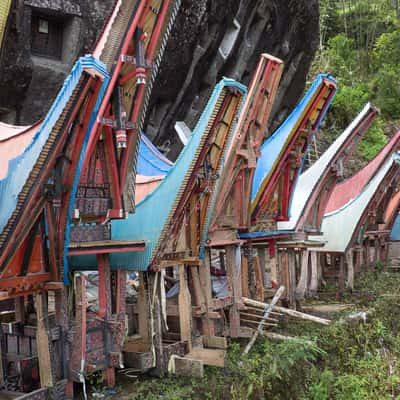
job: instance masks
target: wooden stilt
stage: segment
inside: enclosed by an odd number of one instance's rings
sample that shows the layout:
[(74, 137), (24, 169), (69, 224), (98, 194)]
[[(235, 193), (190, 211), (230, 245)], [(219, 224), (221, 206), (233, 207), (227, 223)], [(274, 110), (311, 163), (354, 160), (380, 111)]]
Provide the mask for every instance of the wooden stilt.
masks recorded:
[(347, 286), (350, 290), (354, 290), (354, 274), (353, 255), (353, 249), (350, 248), (345, 254), (346, 259), (347, 271)]
[(239, 335), (240, 321), (240, 316), (238, 308), (238, 304), (241, 300), (242, 295), (241, 286), (241, 265), (236, 265), (237, 262), (236, 257), (236, 246), (231, 245), (226, 247), (226, 268), (229, 288), (233, 298), (233, 304), (230, 309), (229, 313), (230, 327), (230, 333), (232, 337), (236, 337)]
[(309, 251), (306, 249), (301, 252), (301, 270), (300, 277), (296, 290), (296, 298), (299, 300), (304, 298), (308, 289), (308, 283), (309, 279), (308, 274)]
[(144, 343), (150, 345), (149, 335), (150, 329), (149, 322), (150, 318), (149, 311), (149, 299), (146, 282), (145, 281), (144, 272), (139, 272), (139, 285), (137, 302), (138, 308), (138, 332), (142, 339)]
[(199, 268), (199, 277), (204, 296), (206, 310), (206, 314), (202, 320), (203, 328), (203, 335), (211, 337), (215, 336), (215, 332), (214, 321), (208, 317), (208, 313), (212, 311), (212, 294), (211, 281), (210, 262), (209, 251), (207, 248), (205, 255), (204, 264), (201, 264)]
[(340, 296), (342, 296), (344, 292), (345, 286), (345, 264), (344, 255), (341, 254), (339, 257), (339, 265), (338, 284), (338, 292)]
[(318, 287), (319, 279), (318, 272), (317, 253), (316, 251), (310, 251), (311, 267), (311, 271), (310, 288), (309, 286), (310, 294), (314, 294), (318, 291)]
[(260, 260), (258, 256), (256, 256), (253, 261), (256, 280), (256, 291), (255, 296), (256, 300), (264, 301), (264, 284), (263, 273), (262, 273)]
[(250, 295), (249, 291), (248, 278), (248, 267), (247, 258), (243, 256), (242, 255), (241, 262), (241, 266), (242, 272), (241, 270), (242, 289), (242, 293), (247, 297), (251, 296)]
[(15, 321), (18, 322), (24, 323), (25, 319), (25, 300), (23, 296), (22, 296), (15, 298)]
[(379, 240), (380, 239), (376, 238), (374, 240), (374, 263), (373, 267), (377, 267), (379, 260), (380, 262), (379, 253), (380, 245)]
[(180, 321), (180, 330), (181, 340), (187, 342), (189, 352), (192, 348), (192, 317), (191, 300), (190, 293), (188, 287), (186, 268), (185, 265), (179, 265), (179, 285), (180, 287), (178, 300)]
[(193, 294), (192, 298), (194, 299), (194, 302), (193, 302), (195, 306), (199, 307), (200, 312), (204, 313), (206, 312), (206, 308), (205, 297), (201, 284), (199, 275), (199, 271), (197, 266), (194, 266), (190, 267), (190, 273), (192, 282)]
[(365, 258), (365, 266), (367, 271), (370, 270), (371, 266), (371, 257), (370, 240), (368, 239), (366, 239), (365, 244), (366, 247), (365, 248), (366, 257)]
[(293, 249), (289, 249), (288, 252), (288, 281), (287, 292), (289, 304), (291, 308), (296, 308), (295, 294), (296, 284), (296, 269), (295, 250)]
[(52, 387), (54, 384), (52, 363), (51, 350), (51, 343), (48, 330), (48, 317), (47, 302), (44, 293), (36, 294), (36, 303), (37, 325), (36, 339), (37, 345), (37, 351), (39, 362), (39, 366), (41, 387)]
[(267, 268), (266, 260), (267, 262), (266, 249), (263, 247), (261, 247), (257, 249), (258, 256), (261, 269), (263, 285), (265, 288), (269, 282), (266, 281), (268, 281), (267, 277), (267, 273), (266, 266)]

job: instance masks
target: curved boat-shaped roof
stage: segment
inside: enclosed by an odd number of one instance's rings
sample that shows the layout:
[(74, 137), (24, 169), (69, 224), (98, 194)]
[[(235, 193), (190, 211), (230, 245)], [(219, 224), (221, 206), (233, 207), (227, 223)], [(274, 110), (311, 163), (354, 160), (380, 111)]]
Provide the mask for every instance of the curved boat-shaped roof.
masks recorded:
[(391, 231), (390, 238), (391, 241), (400, 241), (400, 214), (398, 214), (394, 223), (393, 227)]
[(400, 131), (398, 131), (379, 153), (362, 169), (354, 175), (341, 183), (335, 186), (327, 205), (325, 212), (330, 213), (342, 207), (356, 197), (371, 179), (380, 167), (400, 143)]
[(36, 132), (40, 127), (40, 122), (31, 126), (16, 126), (5, 124), (0, 122), (0, 180), (4, 179), (8, 174), (9, 166), (9, 162), (22, 153), (31, 142)]
[(163, 176), (167, 174), (172, 167), (173, 163), (161, 153), (145, 135), (141, 132), (140, 138), (138, 158), (137, 165), (137, 174), (145, 176)]
[(367, 103), (359, 114), (354, 120), (346, 129), (330, 146), (312, 166), (300, 175), (293, 196), (292, 204), (290, 212), (290, 221), (278, 221), (278, 230), (286, 230), (295, 229), (299, 219), (303, 212), (307, 202), (310, 198), (316, 186), (323, 175), (331, 166), (332, 160), (334, 160), (339, 151), (343, 150), (343, 146), (348, 138), (352, 135), (359, 125), (371, 112), (375, 112), (375, 110), (371, 104)]
[[(301, 123), (303, 118), (307, 113), (313, 101), (318, 95), (324, 84), (324, 80), (336, 85), (336, 80), (328, 74), (319, 74), (303, 98), (284, 122), (275, 132), (272, 136), (265, 141), (261, 148), (261, 155), (258, 160), (252, 186), (251, 202), (255, 205), (261, 196), (271, 176), (284, 152), (291, 141)], [(324, 111), (319, 117), (313, 129), (316, 130), (322, 121), (334, 97), (332, 96)]]
[[(2, 232), (13, 212), (16, 206), (18, 197), (40, 155), (43, 148), (57, 121), (67, 106), (70, 99), (79, 82), (84, 71), (92, 75), (94, 71), (96, 75), (106, 76), (107, 73), (103, 64), (90, 56), (86, 56), (79, 59), (70, 72), (52, 106), (38, 129), (30, 128), (33, 130), (19, 131), (16, 127), (17, 135), (13, 136), (15, 140), (20, 140), (20, 148), (15, 153), (15, 157), (8, 157), (8, 169), (7, 174), (0, 181), (0, 233)], [(3, 142), (1, 146), (5, 146), (8, 141), (13, 141), (11, 136), (9, 139)]]
[[(242, 92), (246, 91), (246, 87), (231, 79), (224, 78), (215, 88), (187, 144), (183, 149), (173, 166), (159, 185), (137, 205), (136, 212), (124, 220), (112, 220), (112, 240), (143, 240), (147, 242), (145, 251), (133, 253), (116, 253), (110, 255), (110, 265), (115, 268), (146, 270), (150, 264), (162, 232), (169, 219), (177, 198), (184, 190), (183, 186), (192, 173), (193, 160), (197, 158), (201, 150), (202, 139), (216, 108), (219, 104), (224, 88), (234, 88)], [(97, 266), (96, 256), (71, 256), (71, 264), (85, 268)]]
[(314, 250), (325, 252), (345, 252), (351, 241), (355, 231), (365, 211), (384, 178), (394, 164), (400, 164), (400, 157), (397, 152), (392, 154), (383, 164), (365, 187), (353, 198), (343, 206), (336, 210), (325, 215), (322, 224), (322, 236), (313, 237), (313, 240), (317, 240), (325, 243), (324, 247)]

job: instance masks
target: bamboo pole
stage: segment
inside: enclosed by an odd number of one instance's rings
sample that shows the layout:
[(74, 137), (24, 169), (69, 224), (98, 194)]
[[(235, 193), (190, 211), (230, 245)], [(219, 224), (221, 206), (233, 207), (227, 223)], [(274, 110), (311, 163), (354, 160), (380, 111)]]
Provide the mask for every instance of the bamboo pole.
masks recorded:
[(257, 330), (254, 333), (252, 337), (244, 350), (242, 355), (246, 355), (250, 350), (254, 344), (258, 336), (263, 330), (264, 321), (268, 318), (270, 313), (275, 305), (277, 303), (284, 292), (286, 287), (282, 286), (277, 290), (270, 304), (266, 304), (264, 314), (261, 321), (259, 322)]
[[(275, 311), (288, 315), (292, 317), (310, 321), (318, 323), (325, 325), (329, 325), (333, 321), (304, 313), (290, 309), (274, 305)], [(254, 307), (263, 308), (269, 304), (246, 298), (241, 298), (246, 306), (250, 305)]]

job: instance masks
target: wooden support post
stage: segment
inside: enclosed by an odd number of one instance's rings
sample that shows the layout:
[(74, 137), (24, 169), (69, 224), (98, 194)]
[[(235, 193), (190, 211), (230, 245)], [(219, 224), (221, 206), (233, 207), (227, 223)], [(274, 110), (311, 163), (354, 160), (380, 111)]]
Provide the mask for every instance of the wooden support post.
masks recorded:
[(231, 336), (236, 337), (239, 335), (240, 321), (240, 316), (238, 308), (238, 304), (241, 300), (242, 295), (241, 286), (241, 264), (237, 266), (236, 251), (236, 246), (230, 245), (226, 247), (226, 269), (229, 288), (233, 298), (233, 304), (230, 309), (229, 313), (230, 327), (230, 332)]
[(15, 298), (15, 321), (18, 322), (24, 323), (25, 319), (25, 300), (23, 296), (22, 296)]
[(149, 311), (149, 299), (147, 287), (147, 283), (145, 280), (144, 272), (139, 272), (139, 285), (137, 302), (138, 308), (138, 332), (142, 339), (142, 341), (148, 345), (150, 344), (149, 334), (150, 330), (149, 323), (150, 318)]
[(366, 253), (365, 260), (365, 266), (366, 271), (370, 270), (371, 266), (371, 256), (370, 241), (368, 237), (365, 241), (366, 242), (365, 253)]
[(293, 249), (288, 249), (288, 282), (287, 289), (286, 291), (289, 304), (291, 308), (296, 308), (295, 294), (296, 284), (296, 269), (295, 250)]
[(190, 291), (189, 293), (187, 278), (187, 273), (185, 265), (181, 264), (179, 267), (179, 287), (180, 287), (178, 300), (180, 321), (180, 330), (181, 340), (188, 342), (188, 350), (190, 351), (192, 347), (192, 313)]
[(261, 269), (263, 284), (263, 285), (265, 288), (268, 284), (267, 272), (266, 267), (267, 267), (266, 260), (267, 262), (266, 249), (263, 247), (259, 247), (257, 250), (257, 252)]
[(379, 238), (375, 238), (374, 241), (374, 263), (373, 267), (376, 268), (378, 264), (379, 260), (380, 262), (379, 251), (380, 247)]
[(202, 319), (203, 329), (203, 335), (208, 336), (215, 336), (215, 329), (213, 320), (209, 318), (208, 313), (212, 311), (212, 289), (211, 282), (210, 259), (210, 249), (206, 249), (205, 255), (204, 264), (200, 264), (199, 271), (199, 277), (201, 285), (203, 290), (206, 309), (206, 316)]
[(193, 294), (192, 298), (194, 299), (194, 305), (200, 308), (200, 312), (204, 313), (206, 310), (205, 296), (201, 285), (200, 280), (198, 266), (191, 266), (190, 269), (190, 273), (192, 284)]
[(275, 286), (279, 281), (278, 263), (278, 259), (277, 257), (278, 253), (275, 242), (271, 242), (269, 247), (270, 261), (271, 277), (272, 285)]
[(258, 300), (263, 301), (264, 299), (264, 281), (263, 276), (262, 269), (259, 256), (258, 255), (254, 257), (253, 262), (255, 274), (256, 282), (256, 287), (255, 298)]
[(317, 293), (318, 289), (319, 277), (318, 278), (317, 252), (315, 251), (310, 251), (311, 267), (311, 274), (310, 285), (309, 289), (311, 294), (313, 295)]
[(308, 274), (309, 266), (309, 250), (305, 249), (301, 251), (301, 268), (300, 277), (296, 290), (296, 299), (300, 300), (304, 298), (308, 289), (308, 284), (309, 278)]
[(347, 286), (351, 291), (354, 290), (354, 274), (353, 255), (353, 249), (350, 248), (345, 254), (346, 259), (347, 271)]
[(241, 262), (241, 273), (242, 289), (242, 293), (247, 297), (251, 296), (250, 295), (249, 291), (248, 278), (248, 267), (247, 258), (243, 256), (242, 255)]
[(40, 293), (36, 295), (36, 303), (37, 325), (36, 339), (37, 345), (37, 351), (39, 362), (40, 381), (42, 388), (54, 386), (52, 359), (51, 355), (52, 351), (51, 346), (53, 346), (49, 337), (48, 316), (47, 301), (45, 293)]
[(342, 255), (339, 255), (339, 265), (338, 284), (338, 292), (340, 296), (342, 296), (344, 292), (345, 286), (345, 259), (344, 254), (340, 254)]

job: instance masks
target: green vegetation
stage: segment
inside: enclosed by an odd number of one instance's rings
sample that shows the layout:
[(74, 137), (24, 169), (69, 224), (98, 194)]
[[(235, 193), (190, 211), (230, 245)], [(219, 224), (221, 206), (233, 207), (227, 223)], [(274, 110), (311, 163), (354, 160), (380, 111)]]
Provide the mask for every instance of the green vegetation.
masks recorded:
[(364, 160), (369, 160), (383, 147), (387, 140), (385, 133), (393, 136), (393, 127), (400, 118), (400, 102), (398, 101), (400, 94), (400, 18), (399, 1), (393, 0), (320, 0), (320, 47), (311, 71), (311, 78), (319, 71), (327, 72), (338, 79), (339, 90), (328, 117), (328, 123), (331, 136), (337, 136), (354, 118), (368, 100), (380, 108), (382, 115), (365, 137), (360, 147), (358, 156)]
[[(182, 400), (186, 399), (203, 400), (243, 400), (258, 399), (281, 400), (381, 400), (400, 399), (400, 338), (398, 334), (400, 327), (400, 273), (373, 272), (367, 274), (359, 281), (355, 296), (349, 296), (348, 300), (355, 304), (353, 310), (339, 313), (335, 317), (335, 323), (328, 327), (306, 322), (290, 320), (282, 329), (284, 334), (304, 338), (304, 342), (273, 342), (260, 337), (247, 357), (242, 360), (241, 353), (245, 342), (232, 341), (230, 348), (228, 364), (225, 369), (206, 367), (206, 376), (202, 379), (172, 377), (161, 379), (143, 378), (139, 380), (135, 379), (123, 383), (114, 399), (123, 400)], [(364, 310), (368, 311), (367, 321), (344, 321), (345, 315)]]

